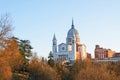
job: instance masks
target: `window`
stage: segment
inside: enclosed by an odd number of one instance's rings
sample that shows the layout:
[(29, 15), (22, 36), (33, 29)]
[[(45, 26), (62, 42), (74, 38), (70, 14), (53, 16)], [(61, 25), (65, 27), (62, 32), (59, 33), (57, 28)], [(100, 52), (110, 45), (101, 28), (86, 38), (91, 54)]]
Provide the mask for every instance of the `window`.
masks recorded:
[(62, 46), (62, 50), (65, 50), (64, 46), (63, 48)]
[(68, 51), (72, 51), (72, 45), (68, 45)]
[(68, 38), (68, 42), (72, 42), (72, 39), (70, 38)]

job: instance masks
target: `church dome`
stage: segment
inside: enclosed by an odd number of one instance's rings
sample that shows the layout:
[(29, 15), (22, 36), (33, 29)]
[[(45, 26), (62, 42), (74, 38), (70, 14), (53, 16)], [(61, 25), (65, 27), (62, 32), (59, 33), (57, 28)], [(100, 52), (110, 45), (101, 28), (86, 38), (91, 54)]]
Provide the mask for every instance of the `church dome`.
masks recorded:
[(73, 23), (73, 19), (72, 22), (71, 28), (68, 32), (67, 37), (71, 38), (74, 37), (79, 38), (79, 34), (77, 30), (75, 28)]
[(76, 38), (79, 37), (79, 34), (77, 30), (73, 27), (68, 31), (67, 37), (74, 37), (75, 35)]
[(68, 31), (67, 36), (67, 43), (70, 43), (68, 42), (72, 43), (70, 42), (75, 38), (76, 39), (76, 43), (80, 44), (80, 40), (78, 30), (77, 32), (77, 28), (76, 30), (73, 23), (73, 20), (72, 22), (71, 29)]

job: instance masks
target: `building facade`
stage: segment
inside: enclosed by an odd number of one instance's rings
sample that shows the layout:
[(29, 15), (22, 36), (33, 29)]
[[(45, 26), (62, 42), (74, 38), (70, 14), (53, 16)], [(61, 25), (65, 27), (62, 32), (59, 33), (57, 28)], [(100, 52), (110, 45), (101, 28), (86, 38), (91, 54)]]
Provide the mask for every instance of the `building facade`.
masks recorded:
[(95, 58), (101, 59), (108, 58), (114, 57), (112, 56), (116, 53), (110, 49), (106, 49), (101, 47), (98, 45), (96, 45), (95, 50)]
[(73, 21), (72, 19), (72, 24), (70, 29), (67, 34), (66, 43), (62, 43), (58, 45), (57, 42), (57, 40), (55, 35), (54, 33), (53, 42), (52, 49), (54, 60), (62, 62), (65, 61), (69, 61), (69, 62), (81, 59), (82, 60), (86, 59), (87, 57), (86, 50), (86, 46), (85, 45), (80, 43), (80, 39), (79, 34), (77, 30), (74, 25)]

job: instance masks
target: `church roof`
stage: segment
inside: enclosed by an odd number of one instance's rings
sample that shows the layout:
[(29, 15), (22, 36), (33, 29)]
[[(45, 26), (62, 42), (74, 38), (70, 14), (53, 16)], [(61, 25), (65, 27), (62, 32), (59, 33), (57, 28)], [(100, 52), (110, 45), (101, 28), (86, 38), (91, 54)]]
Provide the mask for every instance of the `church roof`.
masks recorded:
[(68, 32), (67, 37), (74, 37), (79, 38), (79, 34), (77, 30), (76, 28), (75, 30), (74, 24), (72, 19), (72, 23), (71, 28)]
[(57, 40), (55, 35), (54, 33), (53, 40)]

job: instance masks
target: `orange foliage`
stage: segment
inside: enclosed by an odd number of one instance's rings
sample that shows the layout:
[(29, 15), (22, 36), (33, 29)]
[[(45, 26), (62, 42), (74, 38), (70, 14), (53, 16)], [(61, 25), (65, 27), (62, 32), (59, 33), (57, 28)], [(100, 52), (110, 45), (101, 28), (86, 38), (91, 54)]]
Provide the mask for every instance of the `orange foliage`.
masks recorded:
[(23, 59), (23, 58), (19, 52), (18, 45), (16, 41), (11, 39), (10, 38), (8, 45), (5, 49), (0, 51), (0, 58), (1, 58), (8, 63), (12, 70), (13, 71), (17, 70), (21, 67)]
[(4, 59), (0, 58), (0, 80), (11, 80), (12, 78), (12, 73), (11, 68), (8, 63), (8, 61), (7, 63)]
[(30, 78), (33, 80), (59, 80), (57, 78), (57, 74), (54, 69), (53, 69), (43, 61), (38, 59), (39, 58), (34, 57), (34, 59), (33, 57), (29, 65), (28, 70), (30, 73)]
[(119, 73), (118, 69), (119, 70), (118, 62), (117, 64), (113, 63), (114, 64), (110, 63), (102, 63), (92, 62), (89, 60), (85, 60), (87, 61), (76, 61), (72, 67), (72, 69), (70, 71), (70, 79), (68, 80), (119, 80), (120, 76), (119, 74), (117, 75), (115, 74)]

